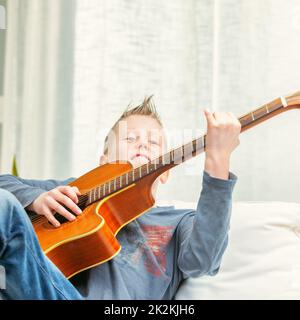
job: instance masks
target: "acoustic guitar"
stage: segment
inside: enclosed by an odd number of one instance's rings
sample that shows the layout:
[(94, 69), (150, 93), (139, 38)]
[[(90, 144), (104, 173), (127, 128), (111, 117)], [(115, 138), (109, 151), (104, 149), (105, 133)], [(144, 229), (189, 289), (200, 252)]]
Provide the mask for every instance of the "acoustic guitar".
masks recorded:
[[(56, 218), (61, 222), (61, 226), (56, 228), (42, 215), (32, 215), (31, 220), (42, 249), (49, 258), (62, 272), (68, 278), (84, 270), (108, 261), (118, 254), (121, 248), (116, 236), (120, 229), (153, 207), (155, 201), (151, 192), (152, 183), (164, 172), (194, 156), (205, 151), (205, 145), (206, 135), (203, 136), (168, 152), (160, 157), (134, 169), (130, 163), (119, 162), (106, 164), (98, 167), (78, 178), (68, 185), (78, 187), (81, 193), (78, 205), (84, 212), (73, 221), (69, 221), (60, 215), (56, 214)], [(285, 97), (281, 97), (239, 118), (242, 132), (272, 117), (288, 110), (300, 108), (300, 92)]]

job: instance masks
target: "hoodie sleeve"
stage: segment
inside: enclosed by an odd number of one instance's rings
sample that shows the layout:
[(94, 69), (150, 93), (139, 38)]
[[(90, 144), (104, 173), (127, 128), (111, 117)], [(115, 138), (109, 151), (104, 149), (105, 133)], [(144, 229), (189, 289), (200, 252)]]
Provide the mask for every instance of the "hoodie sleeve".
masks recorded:
[(183, 217), (178, 225), (177, 234), (177, 239), (178, 253), (177, 264), (179, 269), (182, 273), (184, 278), (191, 277), (195, 277), (206, 274), (210, 275), (214, 275), (218, 272), (220, 265), (222, 256), (227, 246), (232, 203), (232, 192), (237, 179), (233, 173), (229, 172), (229, 179), (225, 180), (212, 177), (205, 170), (203, 176), (202, 189), (196, 211), (190, 213)]
[(39, 180), (23, 179), (9, 174), (0, 175), (0, 188), (4, 189), (14, 194), (21, 204), (25, 208), (33, 202), (37, 197), (43, 193), (52, 189), (58, 186), (65, 185), (75, 179), (71, 178), (66, 180), (51, 180), (53, 179), (45, 180)]

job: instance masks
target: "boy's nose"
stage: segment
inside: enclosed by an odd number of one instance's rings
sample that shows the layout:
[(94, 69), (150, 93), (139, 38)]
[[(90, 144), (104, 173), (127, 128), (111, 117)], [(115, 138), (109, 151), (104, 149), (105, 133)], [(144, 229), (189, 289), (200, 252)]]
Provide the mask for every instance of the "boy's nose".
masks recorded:
[(145, 149), (143, 150), (148, 150), (149, 146), (148, 135), (147, 131), (140, 131), (136, 141), (136, 146), (138, 150)]
[(140, 139), (139, 139), (137, 143), (137, 149), (148, 149), (148, 141)]

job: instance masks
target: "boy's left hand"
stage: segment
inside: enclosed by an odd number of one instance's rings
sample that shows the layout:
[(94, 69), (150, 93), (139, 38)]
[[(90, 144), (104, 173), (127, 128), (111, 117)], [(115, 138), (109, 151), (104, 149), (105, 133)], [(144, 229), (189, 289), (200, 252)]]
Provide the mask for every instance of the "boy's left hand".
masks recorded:
[(229, 165), (231, 153), (239, 144), (239, 135), (241, 131), (241, 122), (230, 112), (216, 112), (212, 113), (207, 110), (204, 111), (207, 121), (206, 149), (205, 170), (212, 176), (222, 179), (228, 179), (229, 173)]

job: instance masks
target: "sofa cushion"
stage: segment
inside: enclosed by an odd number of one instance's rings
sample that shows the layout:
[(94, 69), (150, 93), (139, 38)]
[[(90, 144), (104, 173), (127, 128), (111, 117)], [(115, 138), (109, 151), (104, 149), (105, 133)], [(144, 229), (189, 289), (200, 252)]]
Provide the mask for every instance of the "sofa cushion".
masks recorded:
[[(300, 203), (276, 202), (233, 202), (231, 224), (229, 234), (229, 243), (222, 260), (221, 266), (217, 275), (194, 278), (190, 278), (183, 282), (176, 295), (176, 299), (295, 299), (300, 299)], [(175, 201), (174, 205), (178, 208), (195, 208), (196, 204)]]

